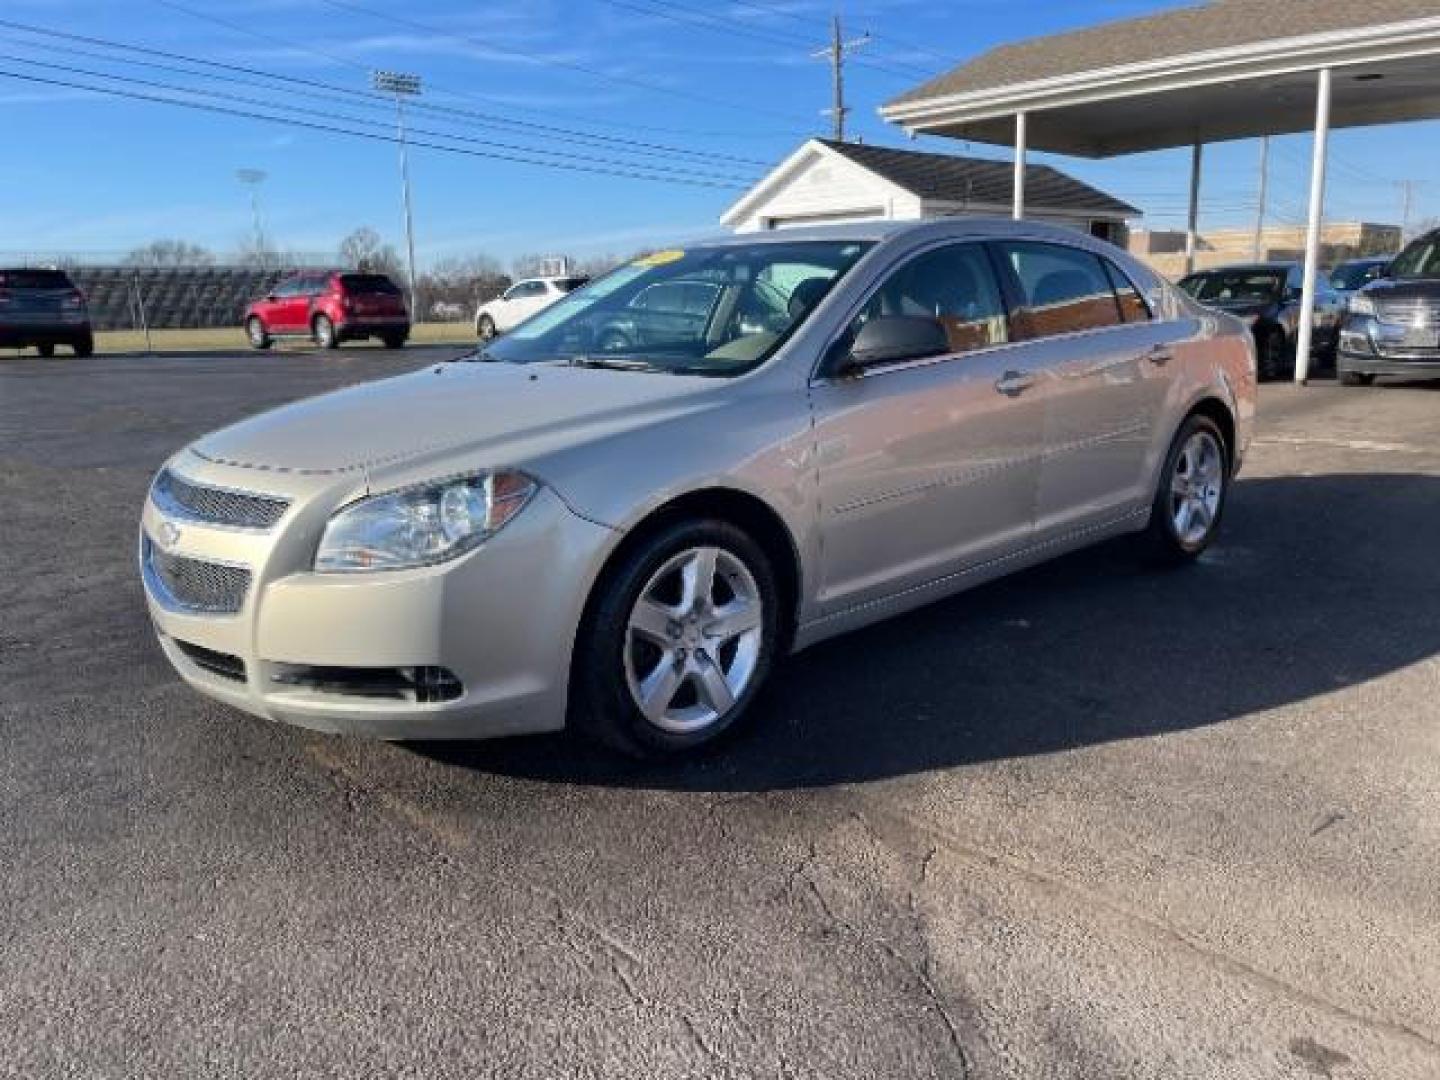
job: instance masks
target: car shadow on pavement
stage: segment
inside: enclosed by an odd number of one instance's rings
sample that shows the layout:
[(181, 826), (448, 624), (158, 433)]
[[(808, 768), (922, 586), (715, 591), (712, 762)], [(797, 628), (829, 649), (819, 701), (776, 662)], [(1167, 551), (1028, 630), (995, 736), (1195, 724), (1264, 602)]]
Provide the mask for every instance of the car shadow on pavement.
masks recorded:
[(565, 783), (699, 791), (760, 791), (861, 782), (1175, 732), (1233, 720), (1342, 689), (1415, 663), (1440, 652), (1440, 557), (1440, 478), (1417, 474), (1340, 474), (1241, 480), (1232, 493), (1221, 542), (1192, 567), (1162, 572), (1140, 565), (1129, 542), (1112, 542), (812, 648), (783, 663), (745, 731), (698, 759), (657, 765), (631, 762), (564, 735), (481, 743), (413, 744), (412, 750), (438, 761), (483, 772)]

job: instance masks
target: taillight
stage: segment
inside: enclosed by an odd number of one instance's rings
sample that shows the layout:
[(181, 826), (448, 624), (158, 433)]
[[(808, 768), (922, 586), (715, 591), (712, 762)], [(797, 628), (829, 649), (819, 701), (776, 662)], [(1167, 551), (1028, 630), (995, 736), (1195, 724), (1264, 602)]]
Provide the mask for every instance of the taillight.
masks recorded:
[(63, 298), (62, 305), (68, 308), (78, 308), (84, 305), (85, 299), (84, 295), (79, 289), (73, 289)]
[(0, 305), (6, 305), (10, 303), (11, 299), (10, 293), (6, 290), (0, 288)]

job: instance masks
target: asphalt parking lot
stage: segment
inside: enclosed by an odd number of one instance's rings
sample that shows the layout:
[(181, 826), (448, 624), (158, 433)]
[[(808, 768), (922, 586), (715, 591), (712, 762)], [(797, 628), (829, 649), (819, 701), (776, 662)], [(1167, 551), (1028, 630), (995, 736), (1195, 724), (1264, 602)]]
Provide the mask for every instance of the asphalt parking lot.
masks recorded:
[(1085, 553), (799, 655), (781, 673), (751, 734), (720, 757), (654, 770), (617, 762), (563, 736), (459, 747), (351, 742), (268, 725), (202, 699), (178, 683), (152, 642), (133, 565), (136, 518), (150, 474), (172, 450), (205, 430), (272, 404), (441, 359), (456, 349), (0, 362), (0, 866), (0, 1074), (29, 1077), (283, 1076), (1196, 1078), (1440, 1077), (1440, 386), (1264, 388), (1259, 442), (1231, 499), (1223, 542), (1193, 569), (1160, 575), (1139, 567), (1123, 543)]

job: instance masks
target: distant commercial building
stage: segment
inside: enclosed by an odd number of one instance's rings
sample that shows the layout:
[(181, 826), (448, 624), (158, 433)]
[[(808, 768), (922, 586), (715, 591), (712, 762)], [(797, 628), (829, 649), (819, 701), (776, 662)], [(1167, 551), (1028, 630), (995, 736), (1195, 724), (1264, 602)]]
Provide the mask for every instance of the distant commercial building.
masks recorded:
[[(1352, 258), (1396, 253), (1402, 245), (1402, 231), (1400, 226), (1367, 222), (1334, 222), (1323, 225), (1320, 235), (1320, 262), (1327, 267)], [(1185, 273), (1187, 232), (1180, 230), (1142, 231), (1131, 233), (1128, 242), (1128, 250), (1168, 277), (1177, 278)], [(1207, 231), (1197, 237), (1194, 265), (1198, 269), (1257, 260), (1254, 229), (1232, 228)], [(1304, 226), (1277, 225), (1264, 228), (1260, 238), (1258, 261), (1302, 261), (1304, 256), (1306, 230)]]
[[(912, 220), (963, 215), (1010, 216), (1015, 175), (1008, 162), (816, 139), (808, 140), (721, 215), (722, 224), (738, 232), (871, 220)], [(1027, 171), (1027, 207), (1032, 218), (1075, 228), (1124, 246), (1130, 220), (1142, 216), (1138, 209), (1047, 165), (1030, 165)]]

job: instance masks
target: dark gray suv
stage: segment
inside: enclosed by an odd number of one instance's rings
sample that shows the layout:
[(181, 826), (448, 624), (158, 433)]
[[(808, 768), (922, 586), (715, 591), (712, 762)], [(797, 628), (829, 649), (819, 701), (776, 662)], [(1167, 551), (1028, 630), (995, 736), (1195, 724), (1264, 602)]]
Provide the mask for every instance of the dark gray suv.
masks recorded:
[(1350, 299), (1349, 310), (1341, 333), (1337, 368), (1341, 381), (1348, 385), (1369, 385), (1377, 375), (1440, 377), (1440, 228), (1416, 238), (1391, 262), (1383, 277), (1367, 285)]
[(62, 270), (48, 268), (0, 269), (0, 347), (36, 347), (42, 356), (52, 356), (58, 343), (69, 346), (77, 356), (90, 356), (94, 348), (91, 324), (84, 296)]

